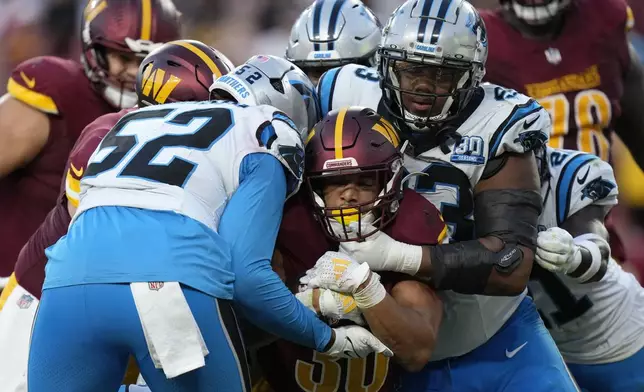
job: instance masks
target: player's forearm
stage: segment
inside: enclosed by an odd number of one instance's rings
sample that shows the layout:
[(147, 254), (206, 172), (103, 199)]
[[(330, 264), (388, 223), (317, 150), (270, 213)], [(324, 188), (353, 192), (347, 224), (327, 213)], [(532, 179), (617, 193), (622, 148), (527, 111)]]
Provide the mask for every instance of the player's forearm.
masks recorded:
[(423, 312), (401, 306), (391, 295), (387, 295), (379, 304), (367, 309), (363, 309), (363, 314), (373, 334), (393, 351), (396, 359), (407, 371), (413, 372), (421, 370), (428, 362), (432, 354), (438, 332), (438, 327), (442, 318), (442, 313), (432, 314), (427, 311)]
[(478, 239), (474, 240), (431, 246), (423, 251), (423, 258), (418, 276), (430, 280), (437, 289), (454, 291), (467, 294), (506, 295), (518, 295), (525, 289), (532, 264), (533, 253), (536, 246), (537, 224), (542, 202), (539, 192), (532, 189), (488, 189), (477, 192), (474, 212)]
[[(478, 294), (503, 296), (520, 294), (525, 288), (530, 274), (532, 263), (532, 251), (522, 246), (516, 246), (504, 247), (503, 241), (496, 237), (491, 236), (458, 243), (423, 247), (423, 258), (418, 273), (414, 276), (422, 281), (432, 284), (436, 288), (442, 290), (451, 290), (466, 294)], [(494, 266), (506, 264), (513, 261), (512, 268), (507, 271)]]
[(241, 164), (240, 175), (240, 186), (233, 195), (222, 216), (219, 227), (219, 234), (229, 244), (232, 258), (232, 269), (235, 275), (234, 292), (234, 300), (249, 321), (275, 335), (298, 344), (321, 351), (327, 346), (332, 336), (331, 329), (295, 298), (271, 267), (271, 262), (285, 198), (286, 180), (281, 163), (269, 154), (252, 154), (246, 156)]
[(486, 284), (482, 294), (490, 296), (513, 296), (520, 295), (526, 289), (532, 269), (534, 258), (534, 254), (532, 250), (520, 245), (516, 247), (520, 259), (510, 272), (505, 272), (495, 268), (492, 268)]
[(268, 260), (256, 262), (253, 268), (246, 269), (243, 273), (236, 274), (234, 299), (237, 305), (247, 319), (259, 327), (279, 337), (322, 352), (331, 340), (331, 328), (318, 319), (314, 313), (301, 304), (272, 270)]

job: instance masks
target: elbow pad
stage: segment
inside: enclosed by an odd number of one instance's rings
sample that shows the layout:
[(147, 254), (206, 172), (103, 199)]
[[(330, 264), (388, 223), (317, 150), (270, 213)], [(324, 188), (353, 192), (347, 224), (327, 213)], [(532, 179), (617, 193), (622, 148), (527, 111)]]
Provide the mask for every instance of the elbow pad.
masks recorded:
[(519, 244), (534, 251), (536, 250), (537, 226), (539, 216), (542, 211), (542, 198), (538, 192), (529, 190), (490, 190), (481, 192), (475, 196), (474, 212), (475, 224), (477, 238), (492, 236), (499, 238), (506, 244)]
[(527, 190), (489, 190), (476, 194), (474, 212), (477, 238), (492, 236), (499, 238), (504, 242), (504, 247), (498, 252), (489, 251), (479, 240), (468, 241), (431, 247), (431, 259), (434, 270), (433, 277), (434, 284), (437, 289), (450, 290), (466, 294), (478, 294), (483, 293), (493, 267), (501, 274), (510, 275), (523, 259), (523, 252), (517, 245), (525, 246), (533, 251), (536, 249), (537, 221), (542, 209), (542, 200), (539, 192)]
[(522, 251), (516, 246), (505, 246), (500, 252), (493, 252), (488, 249), (478, 240), (471, 240), (462, 242), (434, 246), (430, 248), (433, 271), (432, 280), (436, 289), (443, 290), (451, 290), (465, 294), (479, 294), (483, 293), (488, 281), (492, 268), (509, 273), (518, 265), (523, 256)]

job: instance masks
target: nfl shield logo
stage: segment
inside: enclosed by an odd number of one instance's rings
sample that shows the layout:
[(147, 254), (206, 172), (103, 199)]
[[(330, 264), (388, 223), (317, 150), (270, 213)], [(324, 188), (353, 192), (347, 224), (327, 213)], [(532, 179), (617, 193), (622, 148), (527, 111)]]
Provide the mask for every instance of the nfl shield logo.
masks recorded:
[(30, 307), (34, 300), (34, 297), (28, 294), (24, 294), (16, 301), (17, 306), (21, 309), (26, 309)]
[(269, 57), (262, 55), (258, 55), (256, 58), (258, 61), (264, 63), (269, 61), (270, 59)]
[(157, 291), (164, 287), (164, 283), (162, 282), (148, 282), (149, 289)]
[(549, 48), (544, 52), (546, 57), (547, 61), (552, 64), (555, 65), (559, 64), (562, 60), (562, 58), (561, 54), (559, 50), (553, 47)]

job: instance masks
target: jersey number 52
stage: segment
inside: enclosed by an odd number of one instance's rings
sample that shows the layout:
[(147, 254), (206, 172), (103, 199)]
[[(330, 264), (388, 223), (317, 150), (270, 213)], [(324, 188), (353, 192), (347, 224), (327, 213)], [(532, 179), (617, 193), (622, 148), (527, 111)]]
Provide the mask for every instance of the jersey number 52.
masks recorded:
[[(127, 126), (137, 126), (137, 129), (148, 127), (150, 132), (154, 131), (154, 125), (158, 128), (158, 121), (153, 125), (151, 121), (145, 120), (164, 119), (177, 109), (170, 109), (146, 110), (132, 112), (121, 118), (103, 140), (94, 156), (110, 151), (100, 162), (92, 162), (88, 167), (85, 177), (92, 177), (113, 169), (125, 159), (129, 159), (116, 177), (135, 177), (176, 186), (183, 187), (195, 169), (196, 164), (174, 155), (167, 165), (153, 162), (163, 149), (171, 147), (180, 147), (184, 149), (208, 150), (222, 136), (233, 126), (233, 114), (229, 109), (221, 108), (208, 108), (185, 111), (164, 122), (180, 130), (170, 133), (166, 132), (146, 142), (141, 145), (136, 135), (124, 132)], [(140, 148), (133, 154), (129, 154), (136, 147)]]

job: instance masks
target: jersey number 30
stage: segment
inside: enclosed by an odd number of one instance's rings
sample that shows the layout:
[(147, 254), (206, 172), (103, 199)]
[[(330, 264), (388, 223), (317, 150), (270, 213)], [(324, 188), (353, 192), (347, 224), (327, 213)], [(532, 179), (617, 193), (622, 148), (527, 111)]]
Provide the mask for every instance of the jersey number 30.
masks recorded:
[[(389, 367), (389, 359), (382, 354), (371, 355), (366, 358), (356, 358), (346, 359), (346, 363), (342, 363), (338, 358), (334, 358), (318, 352), (314, 352), (312, 363), (298, 359), (295, 369), (295, 380), (302, 391), (311, 392), (320, 392), (324, 391), (333, 392), (345, 391), (350, 392), (377, 392), (381, 390), (385, 383)], [(319, 380), (315, 370), (319, 365)]]
[[(122, 134), (126, 125), (135, 123), (142, 128), (150, 126), (150, 132), (154, 131), (155, 124), (149, 123), (145, 125), (145, 120), (165, 118), (178, 109), (167, 109), (136, 111), (124, 116), (112, 129), (100, 144), (97, 154), (109, 149), (112, 151), (99, 162), (92, 162), (88, 167), (85, 177), (96, 176), (118, 166), (127, 156), (129, 160), (125, 165), (117, 177), (135, 177), (176, 186), (183, 187), (196, 167), (195, 163), (175, 156), (166, 164), (151, 163), (164, 148), (179, 147), (190, 150), (207, 150), (233, 126), (233, 114), (229, 109), (221, 108), (206, 108), (181, 112), (174, 118), (164, 121), (167, 124), (176, 126), (179, 131), (171, 134), (165, 133), (144, 143), (135, 154), (128, 156), (133, 149), (140, 144), (134, 134)], [(183, 127), (186, 132), (180, 132)]]

